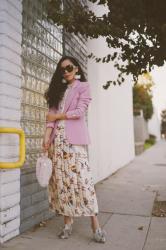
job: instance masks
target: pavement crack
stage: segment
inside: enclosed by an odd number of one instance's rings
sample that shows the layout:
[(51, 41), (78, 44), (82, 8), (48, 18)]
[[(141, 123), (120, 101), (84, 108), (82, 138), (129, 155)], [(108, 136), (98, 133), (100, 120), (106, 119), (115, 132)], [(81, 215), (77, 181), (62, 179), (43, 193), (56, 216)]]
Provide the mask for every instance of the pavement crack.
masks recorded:
[[(149, 225), (147, 231), (145, 238), (144, 244), (142, 250), (144, 250), (147, 242), (148, 235), (150, 230), (152, 219), (152, 213), (151, 213)], [(154, 203), (157, 199), (158, 193), (156, 190), (156, 196), (155, 194)]]
[(107, 213), (113, 215), (118, 215), (131, 216), (136, 216), (148, 218), (152, 216), (150, 215), (146, 215), (136, 214), (124, 213), (112, 212), (100, 211), (100, 213)]

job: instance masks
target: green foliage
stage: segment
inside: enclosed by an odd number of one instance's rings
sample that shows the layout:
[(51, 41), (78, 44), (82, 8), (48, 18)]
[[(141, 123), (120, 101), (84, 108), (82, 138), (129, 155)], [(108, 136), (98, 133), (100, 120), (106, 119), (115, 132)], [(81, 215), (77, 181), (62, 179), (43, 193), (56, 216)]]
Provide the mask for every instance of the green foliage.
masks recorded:
[(149, 140), (148, 138), (145, 142), (146, 145), (154, 145), (156, 142), (156, 136), (151, 134), (149, 136)]
[[(163, 65), (166, 58), (166, 0), (111, 0), (88, 0), (91, 2), (99, 5), (103, 5), (108, 8), (108, 13), (101, 16), (96, 16), (85, 4), (83, 7), (80, 0), (71, 1), (53, 0), (48, 0), (47, 12), (49, 18), (53, 20), (58, 25), (62, 25), (66, 31), (77, 35), (80, 34), (90, 38), (97, 38), (101, 36), (105, 37), (108, 47), (112, 48), (116, 51), (103, 58), (98, 58), (93, 54), (88, 56), (97, 62), (109, 63), (108, 62), (113, 60), (115, 66), (119, 71), (117, 82), (111, 80), (104, 86), (107, 88), (112, 84), (121, 84), (124, 80), (124, 75), (132, 73), (135, 83), (139, 75), (146, 72), (150, 72), (154, 65), (161, 66)], [(123, 61), (123, 65), (119, 65), (119, 61)]]
[(143, 115), (146, 121), (152, 117), (153, 113), (153, 108), (152, 97), (151, 88), (153, 85), (153, 83), (148, 81), (150, 78), (150, 81), (152, 81), (151, 77), (147, 74), (145, 74), (145, 77), (143, 74), (143, 80), (147, 80), (147, 82), (143, 84), (142, 83), (138, 83), (134, 85), (133, 90), (133, 111), (135, 116), (139, 115), (141, 109), (143, 111)]
[(151, 134), (149, 135), (149, 139), (146, 140), (144, 145), (144, 149), (148, 149), (149, 148), (156, 143), (156, 136)]
[(145, 142), (144, 145), (144, 150), (149, 149), (152, 145), (149, 143)]

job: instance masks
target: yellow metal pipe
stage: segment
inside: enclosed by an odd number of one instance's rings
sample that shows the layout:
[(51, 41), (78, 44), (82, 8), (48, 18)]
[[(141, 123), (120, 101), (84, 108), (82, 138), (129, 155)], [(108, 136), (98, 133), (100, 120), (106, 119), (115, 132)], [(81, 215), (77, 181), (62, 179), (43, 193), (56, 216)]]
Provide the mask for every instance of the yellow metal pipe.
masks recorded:
[(17, 134), (19, 135), (20, 142), (19, 145), (19, 160), (15, 162), (0, 162), (0, 168), (7, 169), (9, 169), (18, 168), (22, 166), (25, 160), (25, 135), (23, 130), (19, 128), (4, 128), (0, 127), (0, 133), (4, 133)]

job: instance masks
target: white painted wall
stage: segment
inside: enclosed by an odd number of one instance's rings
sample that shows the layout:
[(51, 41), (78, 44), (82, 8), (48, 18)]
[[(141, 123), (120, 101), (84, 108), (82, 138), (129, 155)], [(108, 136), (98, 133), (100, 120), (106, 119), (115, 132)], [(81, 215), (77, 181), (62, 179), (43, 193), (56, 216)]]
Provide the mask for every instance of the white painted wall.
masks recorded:
[[(126, 79), (124, 83), (120, 86), (112, 86), (106, 90), (101, 87), (107, 80), (116, 79), (117, 73), (112, 63), (105, 64), (92, 62), (91, 58), (88, 62), (88, 80), (91, 86), (92, 97), (93, 99), (89, 108), (88, 119), (89, 128), (91, 139), (91, 144), (89, 147), (89, 152), (90, 162), (93, 172), (95, 183), (107, 177), (117, 170), (131, 161), (135, 157), (134, 142), (133, 115), (132, 92), (132, 84), (130, 78)], [(107, 46), (104, 38), (100, 38), (87, 41), (89, 53), (93, 51), (96, 56), (102, 57), (110, 53), (110, 49)], [(96, 7), (92, 6), (99, 15), (103, 12), (103, 9), (96, 9)]]
[[(0, 127), (11, 127), (20, 128), (21, 87), (21, 49), (22, 17), (22, 4), (20, 0), (0, 0)], [(20, 169), (6, 170), (0, 169), (0, 243), (1, 243), (19, 234), (20, 218)], [(18, 137), (15, 135), (0, 134), (0, 162), (7, 161), (9, 162), (18, 160)]]
[(153, 93), (153, 103), (157, 111), (157, 115), (159, 120), (161, 121), (161, 114), (162, 110), (166, 109), (166, 86), (165, 82), (166, 70), (166, 64), (165, 62), (164, 66), (160, 67), (155, 66), (151, 73), (153, 80), (155, 84), (152, 89)]
[(161, 134), (160, 130), (161, 122), (158, 117), (157, 107), (156, 109), (154, 106), (154, 112), (152, 117), (148, 122), (148, 130), (149, 134), (152, 134), (156, 136), (157, 141), (161, 139)]

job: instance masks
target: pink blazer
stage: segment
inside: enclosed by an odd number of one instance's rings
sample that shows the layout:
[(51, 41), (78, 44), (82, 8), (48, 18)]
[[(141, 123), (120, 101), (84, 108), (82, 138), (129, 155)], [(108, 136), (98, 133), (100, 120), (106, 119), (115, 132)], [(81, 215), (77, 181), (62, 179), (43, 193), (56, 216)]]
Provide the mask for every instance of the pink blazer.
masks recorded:
[[(69, 143), (74, 144), (80, 145), (82, 144), (86, 145), (90, 143), (90, 139), (88, 130), (87, 125), (85, 119), (85, 113), (91, 100), (92, 100), (90, 93), (90, 88), (88, 83), (86, 82), (80, 82), (79, 80), (75, 80), (74, 84), (73, 85), (69, 91), (65, 100), (64, 113), (66, 114), (67, 118), (65, 121), (65, 134), (69, 142)], [(52, 127), (53, 129), (50, 139), (51, 141), (52, 142), (56, 136), (56, 130), (59, 120), (52, 122), (47, 122), (46, 127)], [(54, 113), (58, 113), (58, 109), (54, 108), (50, 108), (48, 112)]]

